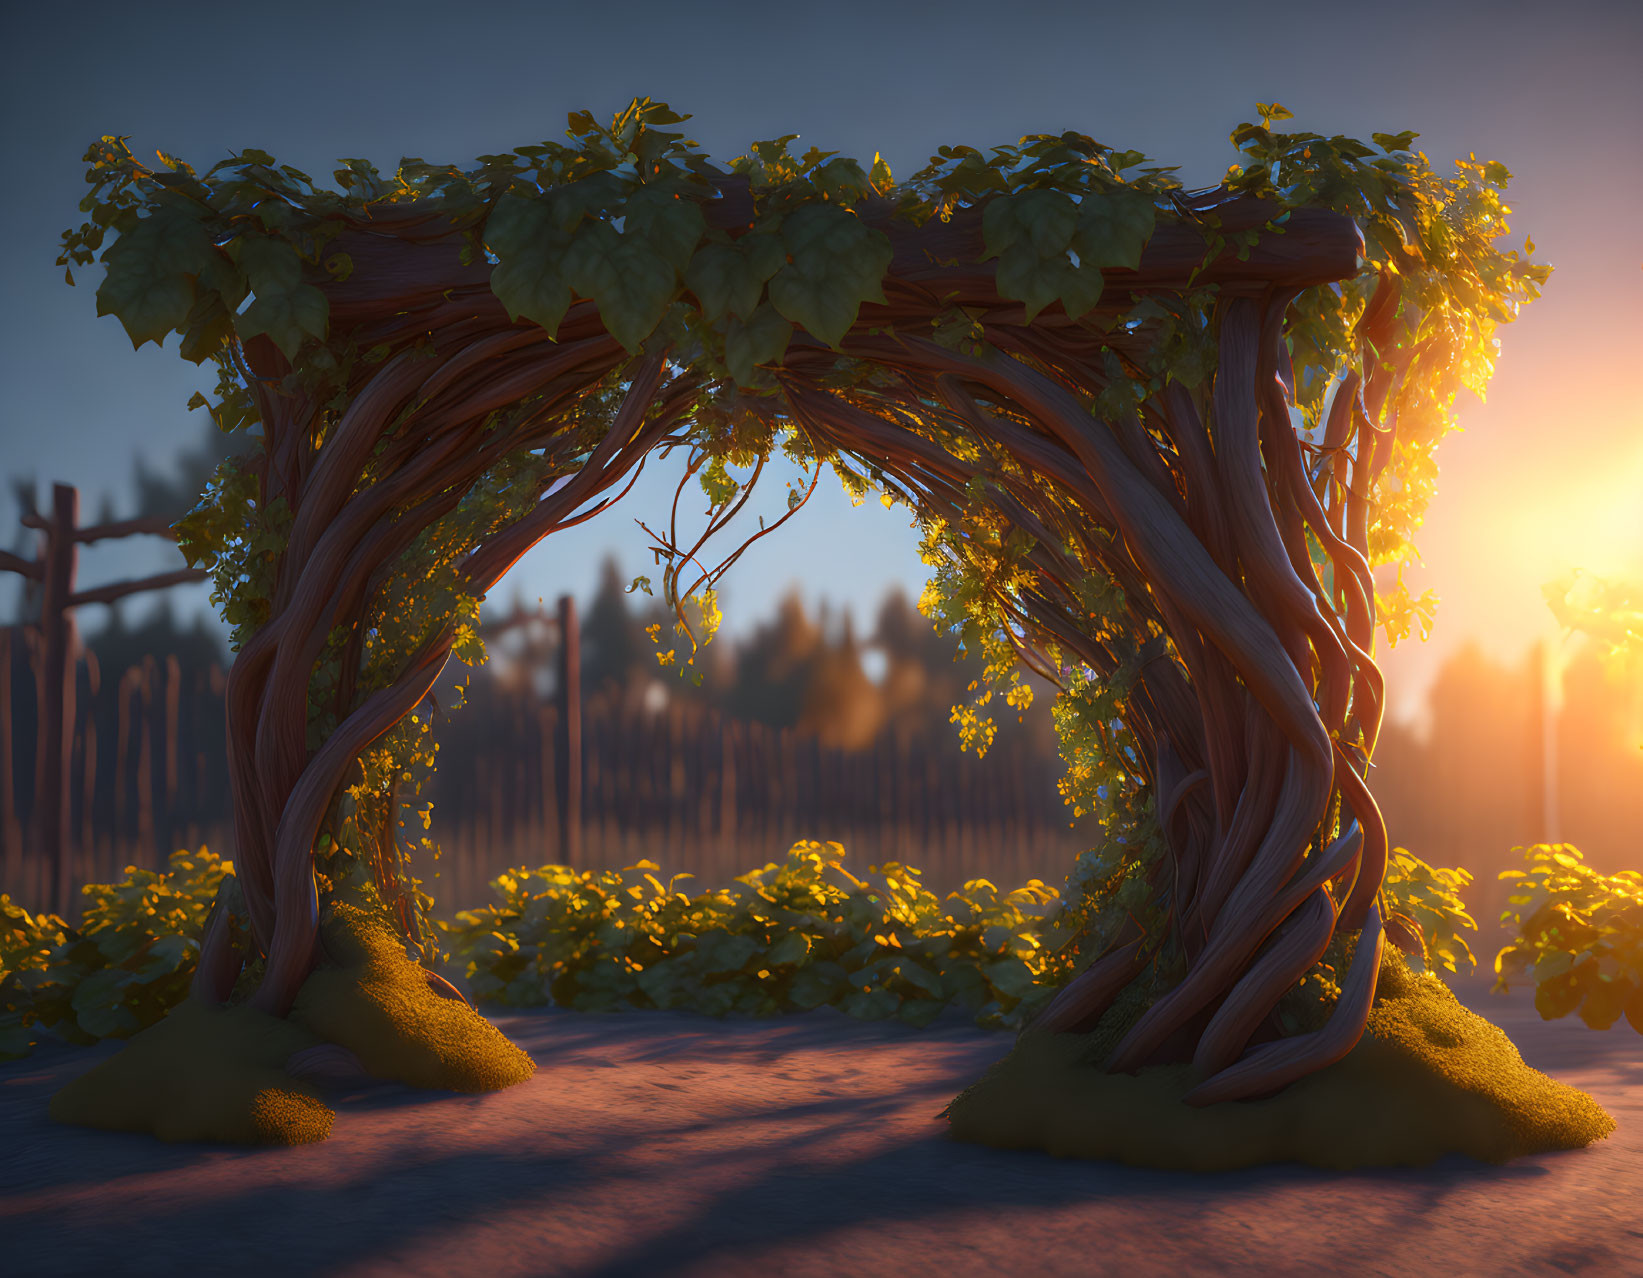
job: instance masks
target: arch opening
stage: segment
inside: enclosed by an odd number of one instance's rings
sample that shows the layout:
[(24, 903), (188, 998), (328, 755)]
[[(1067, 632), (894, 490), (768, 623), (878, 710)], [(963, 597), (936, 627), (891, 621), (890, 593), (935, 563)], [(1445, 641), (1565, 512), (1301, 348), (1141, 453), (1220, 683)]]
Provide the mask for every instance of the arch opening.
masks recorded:
[[(947, 148), (913, 179), (766, 142), (724, 171), (668, 126), (685, 118), (642, 99), (604, 126), (572, 116), (572, 144), (525, 148), (468, 172), (407, 161), (392, 178), (355, 165), (330, 193), (250, 152), (200, 177), (180, 162), (154, 173), (109, 138), (92, 150), (94, 222), (69, 237), (65, 260), (89, 262), (108, 224), (119, 230), (99, 299), (141, 343), (180, 330), (183, 354), (220, 365), (219, 424), (261, 423), (260, 453), (224, 467), (183, 527), (183, 548), (214, 570), (239, 648), (227, 694), (244, 935), (223, 909), (209, 928), (194, 989), (209, 1002), (227, 998), (252, 954), (262, 961), (252, 1007), (283, 1017), (320, 958), (320, 905), (349, 872), (364, 873), (414, 942), (418, 906), (390, 855), (400, 787), (428, 762), (413, 713), (450, 656), (475, 655), (477, 605), (530, 547), (609, 508), (656, 449), (683, 447), (718, 490), (710, 533), (747, 498), (725, 466), (759, 467), (776, 450), (906, 505), (923, 528), (932, 616), (984, 653), (996, 692), (1015, 705), (1023, 669), (1049, 680), (1084, 751), (1075, 781), (1111, 832), (1110, 855), (1140, 868), (1138, 897), (1085, 929), (1075, 971), (1033, 1027), (1046, 1033), (1090, 1031), (1148, 966), (1169, 980), (1100, 1062), (1108, 1073), (1190, 1064), (1193, 1106), (1266, 1095), (1342, 1059), (1364, 1033), (1386, 937), (1408, 945), (1408, 929), (1383, 915), (1386, 830), (1365, 779), (1385, 700), (1373, 653), (1377, 625), (1408, 628), (1411, 602), (1377, 597), (1371, 566), (1407, 556), (1455, 389), (1486, 377), (1493, 330), (1535, 294), (1543, 275), (1496, 250), (1503, 176), (1475, 163), (1446, 185), (1398, 137), (1364, 145), (1246, 124), (1232, 136), (1248, 161), (1214, 191), (1184, 192), (1167, 171), (1073, 133), (1035, 136), (1010, 149)], [(694, 644), (712, 624), (717, 566), (666, 535), (662, 589)], [(1278, 1003), (1346, 935), (1355, 952), (1325, 1023), (1292, 1033)]]

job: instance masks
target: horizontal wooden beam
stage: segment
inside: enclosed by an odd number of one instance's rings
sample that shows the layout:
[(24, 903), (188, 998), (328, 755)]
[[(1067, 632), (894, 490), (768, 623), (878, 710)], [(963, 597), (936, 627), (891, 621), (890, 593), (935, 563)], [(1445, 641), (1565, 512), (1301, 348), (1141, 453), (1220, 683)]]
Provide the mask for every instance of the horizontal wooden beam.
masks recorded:
[[(139, 534), (159, 535), (175, 540), (177, 535), (171, 519), (158, 516), (149, 516), (86, 526), (74, 530), (74, 541), (84, 543)], [(26, 527), (47, 532), (51, 530), (51, 523), (46, 517), (32, 512), (20, 516), (20, 522)]]
[(163, 517), (141, 517), (83, 527), (75, 531), (75, 542), (85, 543), (140, 534), (149, 534), (163, 536), (176, 541), (177, 535), (170, 519)]
[(35, 580), (43, 580), (43, 567), (40, 562), (24, 559), (8, 552), (0, 551), (0, 570), (10, 571)]
[(70, 607), (94, 603), (111, 603), (131, 594), (206, 580), (209, 575), (204, 569), (183, 569), (138, 580), (121, 582), (74, 593), (68, 597), (67, 603)]

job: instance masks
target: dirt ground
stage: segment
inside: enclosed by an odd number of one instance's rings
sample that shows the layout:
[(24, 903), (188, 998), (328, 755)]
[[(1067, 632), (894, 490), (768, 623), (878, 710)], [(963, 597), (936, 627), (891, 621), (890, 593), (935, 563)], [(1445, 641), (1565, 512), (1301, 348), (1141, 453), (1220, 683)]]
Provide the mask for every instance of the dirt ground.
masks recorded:
[(1594, 1094), (1619, 1123), (1617, 1133), (1591, 1148), (1494, 1167), (1454, 1158), (1427, 1169), (1332, 1175), (1293, 1165), (1216, 1176), (1163, 1173), (951, 1142), (937, 1111), (1011, 1044), (951, 1013), (927, 1030), (855, 1022), (829, 1009), (787, 1019), (735, 1022), (665, 1013), (588, 1015), (549, 1010), (492, 1017), (540, 1066), (530, 1083), (474, 1098), (384, 1086), (340, 1094), (331, 1139), (315, 1146), (258, 1149), (164, 1144), (152, 1138), (55, 1125), (45, 1112), (52, 1091), (118, 1047), (54, 1048), (0, 1068), (0, 1271), (10, 1275), (522, 1275), (915, 1275), (1377, 1274), (1446, 1275), (1580, 1274), (1643, 1276), (1643, 1038), (1625, 1026), (1595, 1033), (1575, 1020), (1541, 1022), (1526, 991), (1501, 998), (1470, 979), (1456, 993), (1508, 1030), (1529, 1063)]

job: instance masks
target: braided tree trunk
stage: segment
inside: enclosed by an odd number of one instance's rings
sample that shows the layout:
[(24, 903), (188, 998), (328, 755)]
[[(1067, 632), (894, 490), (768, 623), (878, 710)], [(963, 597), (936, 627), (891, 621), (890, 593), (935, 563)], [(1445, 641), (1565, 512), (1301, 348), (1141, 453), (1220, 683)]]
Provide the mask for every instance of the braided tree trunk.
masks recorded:
[[(999, 601), (1022, 629), (1024, 660), (1045, 670), (1048, 643), (1109, 676), (1121, 657), (1088, 634), (1071, 585), (1091, 571), (1118, 580), (1137, 636), (1161, 628), (1174, 652), (1149, 644), (1127, 710), (1169, 853), (1151, 881), (1187, 965), (1186, 976), (1143, 1015), (1105, 1063), (1112, 1072), (1189, 1059), (1204, 1079), (1186, 1098), (1199, 1105), (1269, 1093), (1344, 1056), (1360, 1038), (1373, 997), (1384, 933), (1376, 901), (1388, 856), (1384, 823), (1360, 774), (1379, 730), (1383, 685), (1369, 653), (1376, 616), (1368, 561), (1366, 493), (1390, 455), (1392, 437), (1367, 428), (1395, 368), (1378, 371), (1367, 411), (1355, 376), (1338, 389), (1321, 453), (1327, 470), (1357, 428), (1358, 455), (1338, 484), (1310, 472), (1289, 414), (1284, 313), (1302, 287), (1356, 273), (1358, 236), (1348, 219), (1319, 215), (1264, 243), (1246, 264), (1224, 260), (1198, 278), (1221, 285), (1214, 319), (1220, 361), (1203, 400), (1174, 383), (1116, 422), (1094, 417), (1088, 404), (1106, 388), (1102, 348), (1139, 359), (1149, 334), (1109, 335), (1047, 315), (1024, 327), (1019, 307), (1001, 304), (984, 283), (917, 268), (906, 244), (873, 326), (908, 326), (937, 293), (986, 312), (979, 322), (994, 354), (970, 357), (919, 338), (853, 336), (844, 351), (899, 373), (899, 389), (831, 394), (820, 383), (834, 357), (814, 346), (788, 354), (782, 382), (793, 411), (811, 431), (896, 479), (926, 512), (963, 527), (971, 480), (986, 478), (996, 507), (1037, 542), (1030, 556), (1039, 587)], [(1139, 928), (1132, 924), (1040, 1015), (1038, 1029), (1088, 1030), (1145, 964)], [(1323, 954), (1337, 928), (1362, 932), (1338, 1004), (1324, 1030), (1272, 1042), (1277, 1001)], [(1181, 289), (1204, 249), (1186, 227), (1158, 234), (1132, 277), (1117, 271), (1099, 309), (1120, 314), (1144, 289)], [(1372, 337), (1397, 308), (1388, 276), (1361, 321)], [(934, 441), (959, 433), (980, 444), (980, 461), (965, 462)], [(1334, 599), (1308, 555), (1307, 531), (1324, 547), (1333, 568)], [(946, 256), (975, 260), (959, 225)], [(1260, 216), (1257, 208), (1222, 206), (1223, 223)]]
[[(608, 430), (583, 461), (588, 393), (629, 360), (586, 303), (571, 311), (555, 342), (541, 328), (513, 324), (489, 290), (488, 270), (461, 267), (458, 242), (442, 227), (430, 243), (419, 242), (417, 219), (378, 218), (341, 241), (365, 270), (329, 289), (334, 336), (363, 350), (385, 344), (387, 359), (360, 367), (340, 416), (303, 395), (277, 389), (290, 367), (265, 338), (244, 346), (244, 372), (255, 397), (267, 444), (259, 460), (259, 503), (284, 498), (294, 517), (269, 617), (234, 661), (227, 692), (228, 748), (240, 883), (253, 942), (267, 964), (252, 1005), (284, 1016), (318, 957), (313, 848), (327, 811), (364, 748), (411, 712), (434, 685), (456, 638), (450, 623), (431, 635), (389, 686), (359, 694), (355, 686), (366, 617), (396, 558), (501, 459), (522, 449), (545, 449), (555, 475), (526, 517), (480, 542), (459, 566), (463, 592), (481, 598), (531, 546), (554, 530), (591, 516), (588, 503), (632, 473), (688, 407), (695, 384), (681, 376), (663, 390), (664, 360), (653, 355), (629, 367), (629, 389)], [(338, 626), (352, 634), (335, 700), (339, 726), (316, 751), (306, 742), (309, 683), (328, 638)], [(248, 955), (234, 949), (227, 911), (217, 910), (208, 929), (193, 989), (211, 1001), (226, 1000)], [(380, 890), (410, 934), (405, 893), (393, 879), (394, 856), (384, 855), (373, 865)], [(379, 837), (393, 838), (392, 812)], [(433, 356), (418, 347), (433, 335)]]

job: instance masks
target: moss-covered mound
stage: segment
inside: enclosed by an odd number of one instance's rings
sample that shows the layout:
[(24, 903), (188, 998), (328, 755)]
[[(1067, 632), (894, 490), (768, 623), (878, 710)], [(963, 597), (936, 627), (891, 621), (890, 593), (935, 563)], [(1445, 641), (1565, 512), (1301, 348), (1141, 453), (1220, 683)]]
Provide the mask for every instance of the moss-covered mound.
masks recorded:
[(59, 1090), (50, 1101), (49, 1114), (62, 1123), (150, 1133), (168, 1141), (215, 1141), (256, 1144), (298, 1144), (326, 1139), (335, 1116), (312, 1088), (282, 1073), (282, 1065), (295, 1052), (315, 1045), (317, 1040), (303, 1028), (245, 1007), (218, 1008), (188, 997), (159, 1022), (133, 1036), (119, 1052)]
[(304, 984), (289, 1019), (272, 1018), (243, 1004), (219, 1008), (188, 997), (157, 1023), (132, 1037), (120, 1052), (61, 1089), (50, 1102), (50, 1116), (64, 1123), (151, 1133), (169, 1141), (199, 1140), (257, 1144), (294, 1144), (326, 1139), (335, 1116), (312, 1085), (284, 1072), (294, 1054), (328, 1042), (351, 1050), (370, 1075), (419, 1087), (468, 1092), (499, 1090), (532, 1076), (535, 1063), (467, 1004), (437, 995), (382, 913), (355, 904), (333, 903), (321, 925), (326, 958)]
[(351, 1049), (369, 1074), (416, 1087), (474, 1093), (499, 1090), (528, 1079), (536, 1070), (532, 1059), (466, 1003), (435, 994), (418, 964), (411, 960), (386, 916), (359, 905), (338, 901), (328, 906), (320, 928), (327, 957), (305, 982), (292, 1009), (291, 1020), (320, 1039)]
[(1329, 1169), (1424, 1165), (1450, 1153), (1498, 1163), (1527, 1154), (1583, 1147), (1613, 1132), (1614, 1121), (1590, 1096), (1528, 1067), (1502, 1030), (1462, 1006), (1437, 976), (1412, 973), (1396, 951), (1389, 951), (1380, 972), (1377, 995), (1364, 1038), (1345, 1059), (1265, 1099), (1192, 1107), (1181, 1099), (1197, 1080), (1188, 1065), (1151, 1068), (1134, 1075), (1106, 1075), (1097, 1066), (1143, 1009), (1135, 997), (1119, 1001), (1091, 1034), (1076, 1035), (1023, 1034), (1012, 1053), (949, 1105), (950, 1132), (959, 1139), (1003, 1147), (1040, 1149), (1059, 1156), (1114, 1160), (1133, 1165), (1195, 1171), (1220, 1171), (1291, 1160)]

